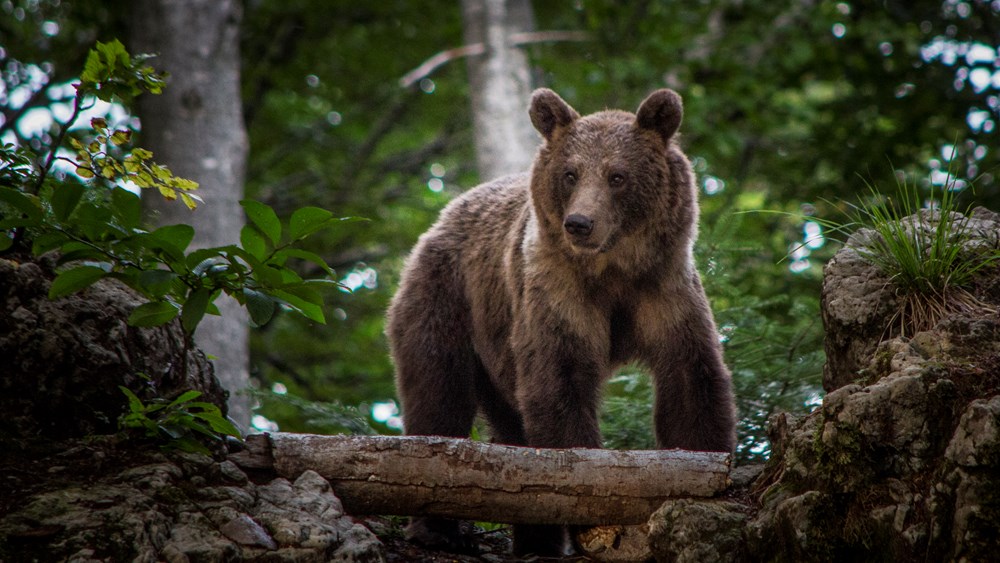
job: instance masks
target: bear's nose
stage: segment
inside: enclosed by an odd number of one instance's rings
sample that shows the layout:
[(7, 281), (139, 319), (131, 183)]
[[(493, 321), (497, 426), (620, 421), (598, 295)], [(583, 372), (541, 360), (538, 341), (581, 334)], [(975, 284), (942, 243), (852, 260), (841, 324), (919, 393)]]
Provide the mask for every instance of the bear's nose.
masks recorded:
[(594, 223), (590, 218), (580, 214), (571, 214), (564, 219), (564, 229), (571, 235), (581, 237), (589, 236), (593, 229)]

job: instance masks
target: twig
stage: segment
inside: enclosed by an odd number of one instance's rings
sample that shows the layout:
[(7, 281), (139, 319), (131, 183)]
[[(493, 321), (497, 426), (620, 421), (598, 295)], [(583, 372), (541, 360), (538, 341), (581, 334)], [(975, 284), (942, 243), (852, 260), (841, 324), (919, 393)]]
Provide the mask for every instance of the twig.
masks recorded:
[[(485, 54), (486, 49), (483, 43), (475, 43), (442, 51), (429, 58), (420, 65), (400, 78), (399, 83), (402, 88), (409, 88), (428, 76), (442, 66), (455, 59)], [(593, 39), (589, 33), (581, 31), (541, 31), (537, 32), (525, 32), (513, 34), (508, 38), (511, 45), (518, 47), (533, 44), (550, 42), (587, 41)]]
[(453, 60), (469, 56), (477, 56), (485, 53), (485, 47), (482, 42), (451, 49), (437, 53), (428, 59), (419, 66), (402, 77), (399, 81), (401, 88), (408, 89), (416, 83), (425, 78), (438, 68)]
[(54, 162), (57, 153), (64, 140), (69, 129), (79, 116), (84, 108), (82, 107), (83, 95), (79, 90), (74, 99), (73, 112), (69, 119), (64, 123), (60, 124), (59, 132), (51, 145), (51, 149), (47, 157), (44, 165), (40, 171), (39, 177), (34, 190), (34, 194), (40, 193), (41, 189), (48, 174)]
[(551, 42), (585, 42), (593, 39), (590, 33), (583, 31), (537, 31), (533, 32), (526, 32), (516, 33), (509, 36), (510, 43), (519, 47), (532, 44)]

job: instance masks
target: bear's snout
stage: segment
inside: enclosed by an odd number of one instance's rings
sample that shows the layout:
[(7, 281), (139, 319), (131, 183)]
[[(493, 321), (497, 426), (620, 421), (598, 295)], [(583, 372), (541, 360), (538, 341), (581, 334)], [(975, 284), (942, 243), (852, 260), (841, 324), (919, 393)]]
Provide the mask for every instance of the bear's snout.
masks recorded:
[(575, 237), (582, 238), (586, 238), (592, 233), (594, 225), (594, 221), (585, 215), (575, 213), (567, 216), (564, 221), (564, 228), (566, 232)]

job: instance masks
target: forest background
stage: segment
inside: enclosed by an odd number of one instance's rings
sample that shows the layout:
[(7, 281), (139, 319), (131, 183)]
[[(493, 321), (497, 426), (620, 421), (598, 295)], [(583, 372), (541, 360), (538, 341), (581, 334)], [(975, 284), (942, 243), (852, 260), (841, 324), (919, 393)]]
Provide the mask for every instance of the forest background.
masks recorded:
[[(862, 2), (735, 0), (525, 2), (499, 3), (521, 14), (521, 31), (571, 32), (514, 47), (528, 59), (530, 85), (551, 87), (584, 114), (609, 107), (633, 110), (649, 91), (670, 86), (685, 98), (682, 144), (700, 176), (702, 215), (697, 257), (734, 376), (741, 415), (739, 457), (746, 460), (767, 456), (766, 419), (774, 411), (806, 412), (820, 402), (823, 349), (819, 302), (822, 267), (845, 233), (830, 232), (829, 221), (848, 223), (852, 206), (872, 196), (871, 185), (890, 197), (900, 177), (916, 183), (928, 199), (953, 176), (962, 201), (999, 209), (997, 124), (1000, 113), (1000, 0), (938, 0)], [(285, 313), (250, 331), (249, 370), (256, 428), (316, 432), (397, 432), (392, 371), (382, 330), (384, 313), (407, 251), (448, 200), (482, 180), (476, 157), (475, 83), (466, 65), (479, 55), (453, 58), (406, 81), (430, 57), (468, 44), (468, 25), (459, 2), (251, 0), (225, 3), (238, 32), (239, 106), (249, 145), (241, 185), (246, 196), (269, 204), (284, 218), (305, 205), (370, 220), (311, 237), (307, 247), (336, 268), (336, 278), (354, 290), (329, 293), (326, 324)], [(64, 113), (89, 47), (119, 37), (132, 53), (145, 52), (135, 8), (146, 1), (3, 0), (0, 4), (0, 140), (41, 151), (58, 135), (50, 122)], [(611, 380), (602, 425), (609, 447), (651, 447), (649, 384), (629, 368)], [(181, 18), (166, 18), (153, 23), (165, 35), (200, 33)], [(143, 127), (119, 108), (110, 108), (109, 119)], [(172, 69), (167, 89), (184, 77), (184, 65)], [(185, 220), (198, 227), (200, 208)], [(175, 2), (177, 10), (205, 2)], [(207, 206), (214, 196), (202, 179)], [(173, 144), (186, 144), (183, 128)]]

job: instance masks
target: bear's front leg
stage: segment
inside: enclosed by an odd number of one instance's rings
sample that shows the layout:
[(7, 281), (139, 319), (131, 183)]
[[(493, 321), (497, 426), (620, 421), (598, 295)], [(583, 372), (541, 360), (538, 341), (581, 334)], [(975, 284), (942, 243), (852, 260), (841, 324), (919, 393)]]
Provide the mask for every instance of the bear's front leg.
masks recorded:
[(657, 445), (661, 448), (678, 448), (699, 451), (734, 452), (736, 440), (736, 417), (730, 372), (724, 365), (721, 346), (707, 301), (701, 293), (688, 302), (698, 304), (669, 322), (661, 322), (645, 334), (644, 355), (653, 375), (655, 394), (654, 414)]
[(525, 437), (528, 446), (551, 448), (570, 448), (574, 447), (597, 448), (601, 446), (598, 416), (599, 387), (604, 378), (604, 363), (595, 358), (584, 339), (560, 328), (548, 328), (536, 333), (529, 343), (521, 339), (522, 345), (514, 349), (517, 360), (517, 404), (524, 423)]
[[(528, 328), (522, 325), (520, 335), (515, 329), (515, 355), (517, 359), (517, 403), (524, 422), (525, 435), (528, 446), (549, 448), (600, 447), (601, 443), (597, 411), (600, 385), (603, 380), (604, 362), (600, 361), (585, 340), (557, 324), (552, 316), (545, 316), (548, 322), (544, 328)], [(514, 530), (514, 553), (521, 555), (534, 554), (540, 556), (560, 557), (569, 554), (566, 526), (550, 525), (515, 525)]]

